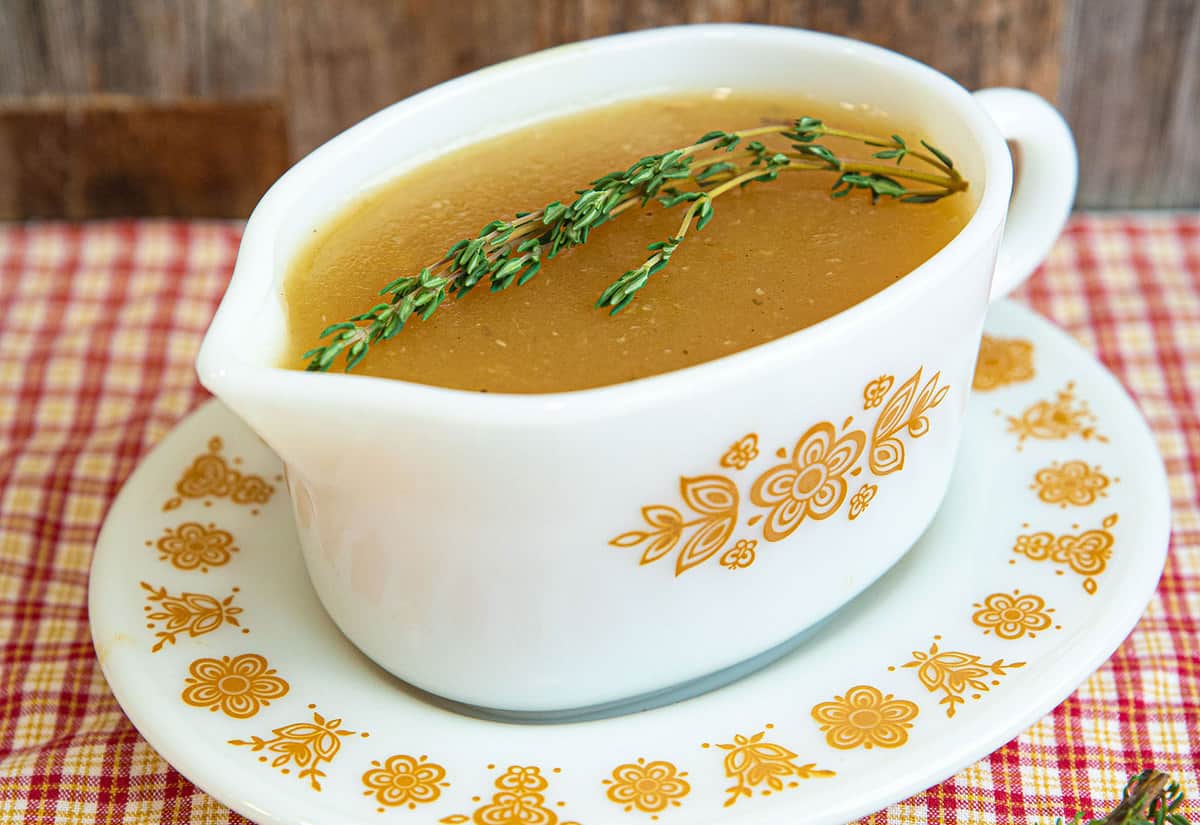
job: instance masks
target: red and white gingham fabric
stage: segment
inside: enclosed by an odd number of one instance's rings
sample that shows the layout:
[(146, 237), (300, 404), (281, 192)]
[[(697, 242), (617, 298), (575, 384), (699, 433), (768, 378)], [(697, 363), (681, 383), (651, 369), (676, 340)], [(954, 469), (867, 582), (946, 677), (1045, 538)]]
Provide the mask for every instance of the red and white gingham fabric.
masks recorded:
[[(237, 224), (157, 222), (0, 226), (0, 825), (43, 823), (204, 823), (245, 822), (182, 778), (153, 751), (123, 715), (100, 674), (88, 632), (86, 597), (91, 548), (113, 495), (144, 454), (206, 396), (194, 378), (192, 359), (232, 269), (241, 229)], [(1056, 815), (1109, 810), (1128, 775), (1150, 765), (1180, 777), (1191, 798), (1184, 813), (1200, 820), (1200, 496), (1200, 214), (1075, 217), (1043, 269), (1019, 296), (1066, 329), (1119, 376), (1147, 416), (1166, 462), (1174, 508), (1172, 549), (1159, 590), (1139, 626), (1108, 663), (1059, 708), (1021, 736), (951, 780), (864, 820), (869, 823), (1051, 823)]]

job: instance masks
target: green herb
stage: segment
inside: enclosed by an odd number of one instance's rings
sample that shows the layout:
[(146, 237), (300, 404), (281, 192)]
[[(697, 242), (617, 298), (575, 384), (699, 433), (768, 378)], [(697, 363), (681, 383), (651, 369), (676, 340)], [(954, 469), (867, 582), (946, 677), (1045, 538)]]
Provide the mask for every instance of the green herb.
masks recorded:
[[(1100, 819), (1085, 819), (1083, 813), (1076, 813), (1069, 825), (1169, 825), (1190, 825), (1189, 821), (1178, 811), (1182, 803), (1184, 795), (1178, 783), (1173, 781), (1169, 775), (1158, 771), (1147, 770), (1130, 778), (1123, 792), (1122, 801), (1111, 813)], [(1064, 821), (1059, 817), (1055, 825), (1063, 825)]]
[[(967, 189), (968, 185), (945, 154), (922, 140), (925, 152), (912, 150), (898, 134), (887, 138), (835, 129), (814, 118), (803, 117), (789, 123), (734, 132), (712, 131), (687, 146), (642, 158), (625, 170), (612, 172), (593, 181), (569, 203), (555, 202), (535, 211), (487, 223), (474, 238), (460, 239), (441, 257), (414, 275), (398, 277), (379, 291), (384, 300), (360, 314), (325, 328), (320, 337), (328, 341), (303, 354), (309, 371), (326, 371), (341, 354), (348, 372), (367, 355), (371, 346), (394, 337), (415, 314), (427, 320), (450, 294), (460, 298), (485, 280), (492, 293), (523, 284), (536, 275), (544, 261), (587, 241), (591, 232), (631, 208), (655, 201), (664, 208), (686, 207), (676, 234), (649, 246), (650, 254), (641, 265), (622, 274), (602, 294), (596, 304), (614, 314), (625, 308), (656, 273), (665, 267), (691, 230), (700, 231), (714, 218), (714, 202), (724, 194), (749, 185), (774, 181), (782, 174), (802, 171), (836, 173), (831, 195), (838, 199), (860, 189), (873, 199), (889, 198), (912, 204), (927, 204)], [(843, 157), (816, 141), (826, 137), (843, 138), (881, 149), (866, 160)], [(923, 168), (901, 165), (909, 159)]]

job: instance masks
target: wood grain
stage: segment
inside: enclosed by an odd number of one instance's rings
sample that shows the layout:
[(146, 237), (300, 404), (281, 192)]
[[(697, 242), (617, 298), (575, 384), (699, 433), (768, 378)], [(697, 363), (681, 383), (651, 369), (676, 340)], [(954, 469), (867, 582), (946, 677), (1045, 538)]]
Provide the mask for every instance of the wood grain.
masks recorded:
[(1073, 128), (1080, 151), (1081, 173), (1077, 203), (1083, 206), (1118, 207), (1200, 207), (1200, 145), (1195, 132), (1200, 123), (1200, 4), (1192, 0), (1149, 0), (1135, 2), (1074, 2), (1069, 10), (1065, 42), (1066, 51), (1061, 100), (1062, 108)]
[(151, 103), (129, 98), (101, 96), (71, 100), (43, 99), (36, 104), (0, 104), (0, 220), (45, 217), (77, 219), (140, 215), (174, 215), (186, 217), (217, 217), (248, 214), (264, 191), (288, 166), (283, 110), (275, 103), (190, 101), (175, 103)]
[[(151, 206), (191, 214), (245, 215), (244, 194), (234, 194), (221, 206), (215, 193), (235, 190), (223, 182), (206, 193), (191, 176), (153, 153), (194, 141), (199, 117), (212, 116), (212, 130), (244, 122), (247, 149), (262, 156), (251, 164), (274, 169), (282, 152), (293, 160), (362, 117), (396, 100), (464, 72), (559, 43), (651, 26), (712, 21), (742, 21), (798, 26), (848, 35), (903, 51), (946, 72), (969, 87), (1014, 84), (1060, 100), (1080, 143), (1082, 170), (1079, 204), (1090, 206), (1200, 206), (1200, 145), (1187, 131), (1200, 121), (1200, 3), (1185, 0), (735, 0), (289, 0), (0, 0), (0, 99), (7, 121), (0, 128), (0, 215), (51, 214), (55, 204), (73, 214), (134, 214)], [(43, 186), (30, 184), (57, 170), (65, 189), (78, 194), (106, 175), (107, 155), (90, 152), (67, 121), (51, 129), (48, 117), (76, 118), (79, 97), (92, 119), (115, 101), (114, 121), (157, 169), (153, 193), (111, 188), (112, 203), (101, 203), (100, 194), (55, 197)], [(129, 117), (130, 99), (153, 105), (153, 115)], [(32, 143), (18, 130), (36, 122), (46, 144)], [(133, 181), (131, 167), (110, 170), (113, 177)], [(88, 162), (57, 154), (82, 151)], [(228, 103), (249, 104), (251, 109), (226, 109)], [(170, 137), (176, 115), (181, 134)]]
[(360, 118), (414, 92), (479, 67), (566, 42), (652, 26), (702, 22), (741, 21), (805, 27), (855, 37), (905, 52), (946, 72), (967, 86), (1015, 85), (1030, 88), (1053, 100), (1057, 96), (1061, 0), (969, 0), (829, 3), (822, 0), (692, 0), (526, 0), (520, 3), (357, 0), (331, 5), (320, 0), (297, 0), (286, 5), (286, 66), (292, 147), (301, 155)]

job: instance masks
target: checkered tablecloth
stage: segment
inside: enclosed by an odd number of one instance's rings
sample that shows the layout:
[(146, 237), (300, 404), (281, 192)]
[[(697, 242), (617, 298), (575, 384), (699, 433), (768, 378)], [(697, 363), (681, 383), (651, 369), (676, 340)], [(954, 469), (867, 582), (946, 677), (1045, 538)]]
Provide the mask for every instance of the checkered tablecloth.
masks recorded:
[[(127, 222), (80, 225), (0, 226), (0, 825), (43, 823), (208, 823), (245, 821), (190, 784), (158, 756), (124, 717), (100, 673), (89, 636), (86, 597), (92, 544), (114, 494), (144, 454), (207, 395), (195, 380), (192, 359), (233, 267), (241, 226), (225, 223)], [(1109, 810), (1118, 798), (1126, 776), (1150, 765), (1176, 775), (1192, 797), (1186, 815), (1200, 820), (1200, 495), (1200, 214), (1076, 217), (1043, 269), (1018, 295), (1067, 330), (1118, 375), (1147, 416), (1166, 462), (1174, 508), (1172, 546), (1163, 580), (1142, 622), (1109, 662), (1062, 705), (1024, 734), (951, 780), (864, 820), (870, 823), (1051, 823), (1057, 814)]]

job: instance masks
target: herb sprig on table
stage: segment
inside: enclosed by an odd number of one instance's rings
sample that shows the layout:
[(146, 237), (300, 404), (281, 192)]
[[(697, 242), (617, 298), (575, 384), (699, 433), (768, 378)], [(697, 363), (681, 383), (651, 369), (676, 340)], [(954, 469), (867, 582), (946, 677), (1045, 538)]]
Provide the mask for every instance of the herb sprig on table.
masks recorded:
[[(1190, 825), (1189, 821), (1178, 811), (1182, 804), (1184, 795), (1178, 783), (1172, 780), (1168, 774), (1153, 770), (1146, 770), (1130, 778), (1123, 792), (1122, 801), (1112, 812), (1100, 819), (1085, 819), (1083, 813), (1077, 813), (1068, 825)], [(1064, 821), (1059, 817), (1055, 825), (1064, 825)]]
[[(711, 131), (687, 146), (642, 158), (628, 168), (597, 178), (570, 203), (554, 202), (540, 209), (486, 224), (474, 238), (463, 238), (418, 273), (396, 278), (379, 291), (384, 300), (364, 312), (326, 328), (319, 336), (328, 342), (303, 354), (309, 371), (325, 371), (344, 353), (347, 372), (367, 356), (371, 346), (394, 337), (415, 314), (427, 320), (450, 294), (461, 298), (486, 279), (492, 293), (525, 283), (537, 274), (543, 263), (570, 248), (586, 243), (591, 232), (629, 209), (655, 201), (664, 208), (684, 208), (677, 233), (649, 246), (650, 255), (638, 266), (625, 272), (604, 291), (595, 305), (615, 314), (625, 308), (656, 273), (663, 269), (691, 231), (701, 231), (714, 218), (714, 202), (723, 195), (752, 184), (769, 183), (790, 172), (823, 172), (836, 174), (831, 195), (838, 199), (861, 189), (875, 202), (884, 197), (911, 204), (928, 204), (967, 189), (968, 184), (947, 155), (923, 140), (916, 149), (899, 135), (884, 137), (836, 129), (810, 116), (789, 122), (733, 132)], [(866, 159), (845, 158), (817, 141), (828, 136), (854, 141), (876, 150)]]

